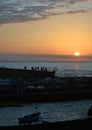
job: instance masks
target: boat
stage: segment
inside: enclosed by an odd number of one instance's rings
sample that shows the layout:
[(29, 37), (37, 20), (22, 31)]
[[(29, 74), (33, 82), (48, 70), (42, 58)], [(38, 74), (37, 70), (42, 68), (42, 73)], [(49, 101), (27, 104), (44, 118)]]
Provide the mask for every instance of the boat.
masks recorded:
[(40, 112), (36, 112), (36, 113), (31, 114), (23, 116), (24, 117), (18, 118), (18, 124), (30, 124), (30, 123), (39, 121), (40, 117), (41, 112), (40, 114)]

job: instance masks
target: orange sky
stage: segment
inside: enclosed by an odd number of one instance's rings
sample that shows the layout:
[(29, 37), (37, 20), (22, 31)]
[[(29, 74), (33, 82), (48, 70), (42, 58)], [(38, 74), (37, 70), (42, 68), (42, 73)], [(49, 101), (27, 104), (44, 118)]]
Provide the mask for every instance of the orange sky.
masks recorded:
[(23, 22), (16, 23), (12, 23), (2, 24), (0, 27), (0, 53), (9, 53), (28, 54), (44, 54), (69, 55), (73, 55), (75, 51), (79, 51), (81, 55), (92, 55), (92, 12), (88, 12), (90, 13), (78, 13), (72, 14), (74, 13), (69, 14), (59, 15), (55, 15), (48, 17), (48, 18), (35, 21), (31, 21), (22, 23)]

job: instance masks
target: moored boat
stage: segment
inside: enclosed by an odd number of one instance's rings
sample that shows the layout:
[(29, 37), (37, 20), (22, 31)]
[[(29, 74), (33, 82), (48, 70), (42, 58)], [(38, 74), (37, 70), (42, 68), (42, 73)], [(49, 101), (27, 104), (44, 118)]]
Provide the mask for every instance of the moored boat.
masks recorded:
[(40, 112), (36, 112), (36, 113), (31, 114), (23, 116), (24, 117), (18, 118), (18, 124), (30, 124), (30, 123), (39, 121), (40, 117), (41, 112), (40, 114)]

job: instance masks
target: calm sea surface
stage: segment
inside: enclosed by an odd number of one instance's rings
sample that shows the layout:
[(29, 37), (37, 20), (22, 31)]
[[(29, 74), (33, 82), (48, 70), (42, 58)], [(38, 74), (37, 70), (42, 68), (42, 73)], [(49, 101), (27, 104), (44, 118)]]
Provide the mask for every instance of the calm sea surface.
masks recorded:
[(67, 62), (68, 61), (64, 62), (60, 62), (56, 61), (58, 62), (53, 61), (49, 62), (51, 61), (47, 62), (49, 61), (44, 62), (42, 61), (43, 62), (36, 61), (24, 62), (26, 61), (18, 62), (20, 61), (16, 62), (12, 61), (14, 62), (0, 62), (0, 66), (10, 67), (15, 68), (24, 68), (25, 65), (28, 69), (31, 69), (32, 65), (34, 67), (48, 67), (46, 68), (51, 69), (55, 68), (56, 70), (56, 75), (59, 76), (63, 77), (64, 75), (64, 77), (73, 76), (92, 76), (92, 62), (85, 62), (87, 61), (83, 62), (85, 61), (81, 62), (82, 61), (78, 62), (71, 62), (73, 61)]
[(34, 112), (40, 111), (41, 113), (41, 118), (46, 121), (52, 122), (59, 121), (72, 120), (81, 118), (86, 116), (89, 108), (92, 104), (92, 100), (82, 100), (78, 101), (70, 101), (62, 102), (46, 103), (36, 103), (24, 104), (18, 107), (19, 106), (13, 107), (1, 107), (0, 110), (0, 126), (6, 126), (17, 125), (18, 123), (18, 118), (23, 116), (27, 114), (30, 114)]
[[(26, 114), (30, 114), (34, 112), (39, 111), (41, 112), (41, 117), (45, 120), (52, 122), (56, 121), (60, 121), (76, 119), (83, 117), (87, 115), (88, 108), (92, 105), (92, 100), (80, 100), (78, 101), (69, 101), (63, 102), (45, 103), (37, 103), (23, 104), (20, 106), (2, 107), (0, 107), (0, 126), (7, 125), (17, 125), (18, 123), (18, 118), (23, 116)], [(0, 62), (0, 66), (10, 67), (15, 68), (24, 68), (25, 65), (28, 69), (31, 69), (32, 66), (39, 67), (46, 67), (49, 69), (57, 68), (56, 69), (56, 75), (59, 76), (63, 77), (63, 76), (67, 77), (72, 76), (92, 76), (92, 62), (35, 62), (37, 61), (31, 62), (16, 62), (12, 61), (14, 62)], [(38, 108), (37, 110), (35, 109)]]

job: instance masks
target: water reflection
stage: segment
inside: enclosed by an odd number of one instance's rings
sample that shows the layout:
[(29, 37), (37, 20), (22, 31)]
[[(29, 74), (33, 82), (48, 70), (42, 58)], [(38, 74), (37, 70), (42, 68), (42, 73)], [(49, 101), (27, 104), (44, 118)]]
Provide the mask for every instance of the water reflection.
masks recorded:
[(15, 106), (9, 107), (1, 107), (0, 110), (0, 126), (11, 125), (17, 125), (18, 123), (18, 118), (24, 116), (24, 115), (33, 113), (37, 111), (40, 111), (41, 113), (41, 117), (45, 120), (51, 122), (60, 121), (76, 119), (80, 118), (87, 115), (88, 108), (89, 108), (91, 104), (92, 106), (92, 100), (83, 100), (79, 101), (68, 101), (64, 102), (50, 103), (37, 103), (23, 104), (19, 107)]

